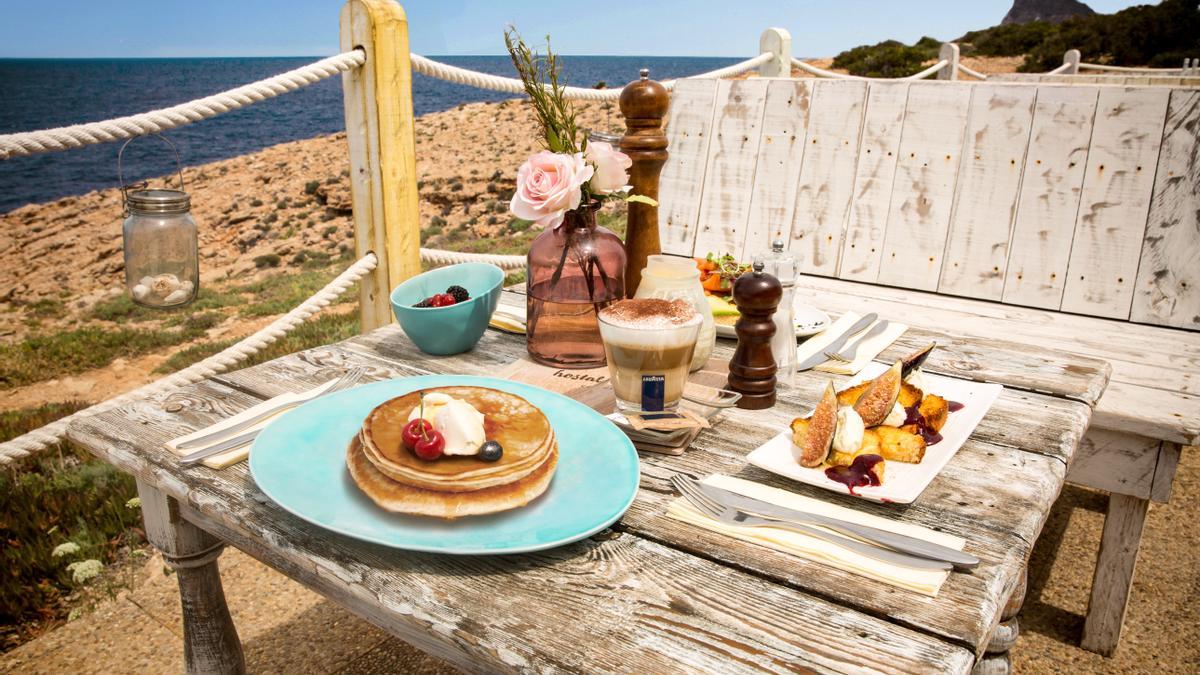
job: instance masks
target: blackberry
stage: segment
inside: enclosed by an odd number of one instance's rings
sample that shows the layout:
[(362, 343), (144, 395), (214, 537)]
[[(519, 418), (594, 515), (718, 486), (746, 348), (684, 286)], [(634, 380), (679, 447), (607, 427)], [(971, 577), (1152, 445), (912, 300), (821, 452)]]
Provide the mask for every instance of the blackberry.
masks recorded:
[(454, 297), (456, 303), (460, 303), (470, 299), (468, 291), (463, 287), (456, 285), (452, 285), (446, 289), (446, 293)]
[(423, 308), (432, 307), (432, 298), (426, 298), (417, 303), (412, 306), (418, 308)]

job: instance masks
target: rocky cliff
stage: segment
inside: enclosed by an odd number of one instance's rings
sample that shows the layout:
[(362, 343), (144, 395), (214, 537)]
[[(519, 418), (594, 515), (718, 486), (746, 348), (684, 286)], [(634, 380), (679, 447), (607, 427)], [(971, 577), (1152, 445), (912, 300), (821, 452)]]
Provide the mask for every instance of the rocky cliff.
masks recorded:
[(1083, 16), (1095, 14), (1094, 10), (1084, 3), (1077, 0), (1014, 0), (1013, 6), (1002, 20), (1001, 25), (1025, 23), (1035, 21), (1045, 21), (1053, 23), (1060, 23), (1075, 16)]

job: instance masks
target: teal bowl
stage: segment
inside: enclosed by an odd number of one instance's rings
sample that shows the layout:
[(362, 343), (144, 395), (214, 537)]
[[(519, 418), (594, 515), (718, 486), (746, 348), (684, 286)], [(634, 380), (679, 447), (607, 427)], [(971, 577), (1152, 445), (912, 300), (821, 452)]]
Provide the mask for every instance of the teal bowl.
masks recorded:
[[(486, 263), (461, 263), (428, 271), (404, 281), (393, 290), (390, 296), (393, 312), (402, 329), (421, 351), (434, 355), (451, 355), (471, 350), (484, 333), (498, 304), (505, 274), (499, 267)], [(468, 291), (470, 298), (466, 301), (443, 307), (420, 308), (412, 306), (430, 296), (444, 292), (451, 285), (460, 285)]]

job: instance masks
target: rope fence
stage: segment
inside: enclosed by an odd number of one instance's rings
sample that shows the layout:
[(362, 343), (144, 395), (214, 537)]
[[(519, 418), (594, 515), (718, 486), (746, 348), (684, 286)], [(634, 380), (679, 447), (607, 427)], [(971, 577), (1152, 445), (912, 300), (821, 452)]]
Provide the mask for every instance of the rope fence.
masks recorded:
[(374, 253), (368, 253), (349, 267), (319, 291), (296, 307), (267, 326), (224, 350), (189, 367), (136, 389), (74, 413), (33, 431), (0, 444), (0, 465), (4, 465), (33, 455), (58, 444), (72, 421), (110, 410), (125, 403), (164, 391), (200, 381), (226, 371), (279, 339), (303, 323), (309, 317), (328, 306), (365, 275), (375, 269), (378, 261)]
[[(891, 80), (900, 81), (918, 80), (927, 78), (937, 73), (949, 65), (949, 61), (943, 59), (917, 73), (908, 76), (895, 78), (875, 78), (839, 73), (814, 66), (793, 56), (791, 60), (794, 66), (817, 77), (837, 79), (883, 81)], [(960, 64), (959, 69), (964, 69)]]
[(974, 70), (960, 63), (958, 69), (962, 72), (976, 79), (984, 81), (988, 80), (988, 75)]

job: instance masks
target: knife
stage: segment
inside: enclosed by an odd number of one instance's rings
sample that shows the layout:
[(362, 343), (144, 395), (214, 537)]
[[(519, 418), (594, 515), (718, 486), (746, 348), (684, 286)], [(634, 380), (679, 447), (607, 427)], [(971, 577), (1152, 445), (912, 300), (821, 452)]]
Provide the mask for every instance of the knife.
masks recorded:
[(823, 352), (828, 351), (836, 352), (841, 349), (850, 338), (870, 326), (877, 318), (877, 313), (869, 313), (854, 324), (848, 330), (817, 353), (796, 366), (796, 371), (808, 370), (829, 361)]
[(247, 444), (253, 441), (262, 430), (255, 430), (244, 433), (204, 449), (193, 452), (180, 458), (179, 464), (183, 466), (189, 466), (203, 461), (208, 458)]
[(798, 511), (742, 495), (697, 481), (696, 486), (709, 497), (729, 507), (755, 514), (802, 523), (824, 526), (844, 534), (915, 556), (952, 563), (957, 567), (970, 569), (975, 567), (981, 562), (977, 557), (958, 550), (913, 537), (805, 511)]
[(871, 329), (856, 340), (852, 345), (843, 348), (843, 351), (835, 352), (849, 363), (854, 363), (858, 349), (867, 341), (875, 336), (884, 332), (889, 326), (889, 321), (885, 320), (879, 320)]

